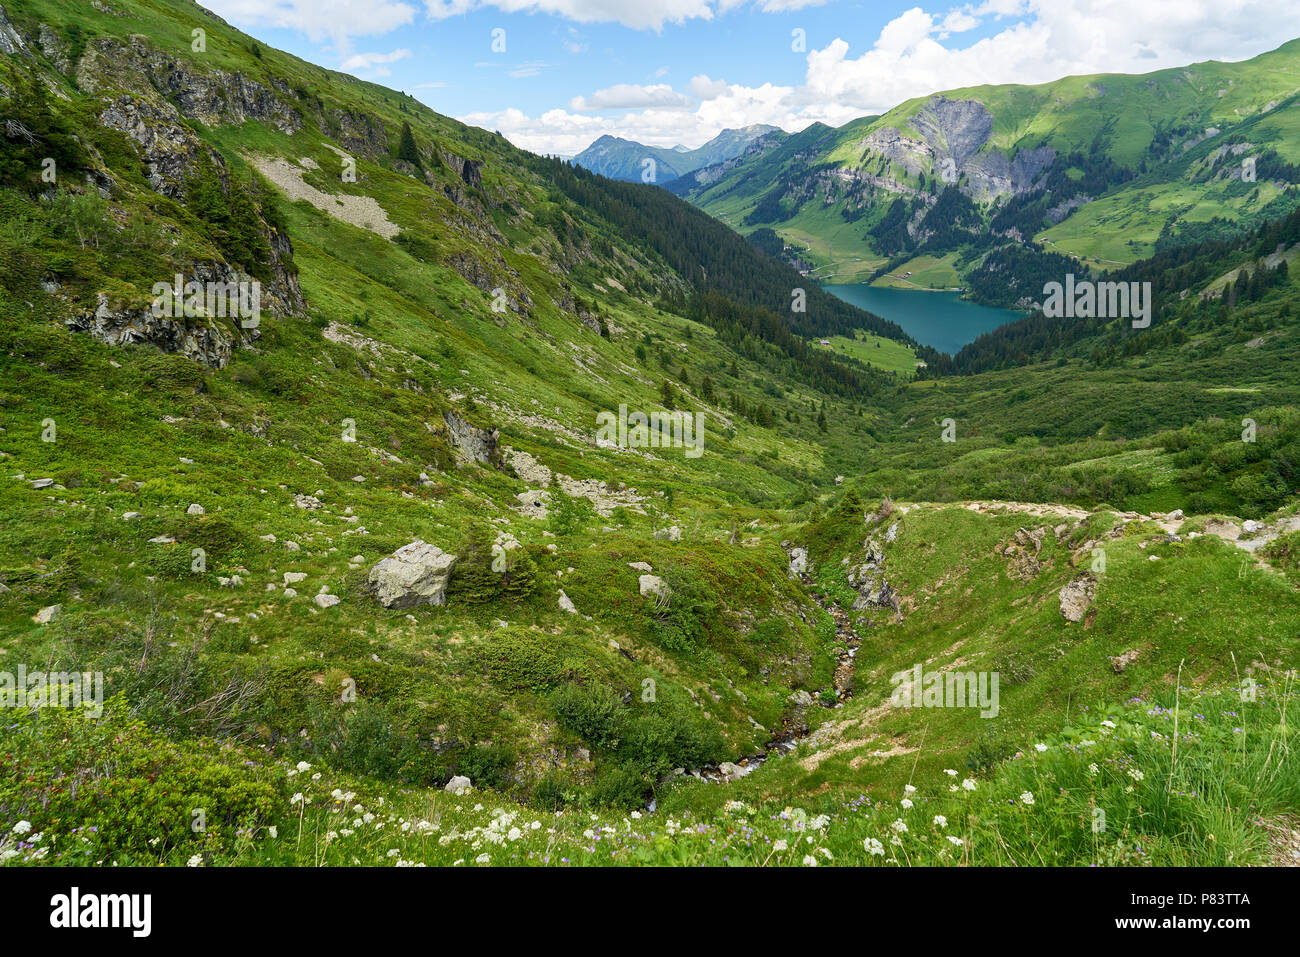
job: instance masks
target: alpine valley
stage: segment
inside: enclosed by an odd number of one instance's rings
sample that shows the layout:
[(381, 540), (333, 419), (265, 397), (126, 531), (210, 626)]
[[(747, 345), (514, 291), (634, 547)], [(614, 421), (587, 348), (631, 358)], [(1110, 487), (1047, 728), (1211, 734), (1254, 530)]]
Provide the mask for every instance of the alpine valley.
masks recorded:
[[(1300, 620), (1300, 285), (1300, 39), (1249, 61), (938, 92), (835, 128), (732, 130), (700, 155), (670, 150), (647, 185), (637, 144), (598, 143), (575, 163), (531, 154), (390, 89), (316, 66), (254, 40), (188, 0), (0, 0), (0, 701), (0, 865), (122, 865), (1265, 865), (1300, 859), (1300, 741), (1296, 737)], [(951, 290), (1019, 316), (949, 355), (823, 289), (831, 281)], [(1044, 315), (1044, 286), (1067, 278), (1150, 290), (1148, 324), (1109, 312)]]

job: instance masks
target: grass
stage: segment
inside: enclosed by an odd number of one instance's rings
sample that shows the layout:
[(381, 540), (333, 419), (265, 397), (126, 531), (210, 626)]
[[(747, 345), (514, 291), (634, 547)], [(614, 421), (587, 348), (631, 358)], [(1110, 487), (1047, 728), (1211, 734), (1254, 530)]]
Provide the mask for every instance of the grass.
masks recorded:
[[(146, 185), (131, 147), (86, 122), (94, 101), (61, 77), (70, 118), (112, 165), (120, 185), (83, 238), (20, 186), (1, 188), (0, 379), (0, 668), (101, 671), (113, 703), (100, 722), (48, 708), (14, 713), (0, 777), (0, 853), (8, 863), (272, 864), (515, 863), (974, 863), (1261, 862), (1264, 827), (1246, 819), (1246, 791), (1265, 822), (1295, 803), (1289, 732), (1281, 724), (1299, 619), (1290, 538), (1242, 574), (1238, 550), (1210, 537), (1172, 542), (1146, 522), (1104, 541), (1108, 562), (1089, 627), (1062, 620), (1057, 595), (1115, 523), (1105, 507), (1265, 518), (1290, 494), (1275, 485), (1295, 434), (1297, 326), (1280, 312), (1295, 287), (1195, 328), (1195, 338), (1101, 361), (1086, 343), (1050, 362), (965, 377), (915, 379), (915, 352), (889, 339), (836, 337), (832, 350), (894, 374), (848, 400), (746, 340), (735, 347), (672, 310), (680, 282), (655, 255), (549, 188), (505, 141), (438, 116), (401, 96), (266, 49), (260, 62), (244, 37), (212, 20), (213, 63), (269, 81), (271, 71), (331, 109), (365, 112), (394, 134), (409, 119), (421, 144), (484, 164), (479, 188), (430, 155), (428, 183), (404, 173), (384, 150), (357, 151), (357, 184), (334, 182), (339, 159), (311, 126), (292, 136), (256, 122), (194, 129), (238, 171), (252, 154), (317, 161), (304, 175), (322, 191), (371, 195), (404, 232), (392, 243), (302, 203), (280, 203), (307, 306), (303, 316), (267, 315), (254, 345), (217, 370), (147, 346), (111, 347), (64, 324), (109, 289), (116, 303), (144, 304), (152, 279), (219, 256), (201, 223)], [(903, 614), (854, 613), (862, 637), (849, 702), (805, 714), (814, 734), (794, 752), (725, 787), (663, 776), (757, 753), (798, 712), (790, 696), (802, 691), (827, 704), (840, 643), (822, 601), (853, 602), (842, 562), (863, 559), (865, 516), (849, 495), (910, 501), (884, 554)], [(477, 539), (514, 538), (514, 570), (531, 588), (474, 592), (467, 558), (444, 606), (386, 610), (366, 592), (367, 569), (417, 537), (467, 557)], [(1005, 672), (1003, 710), (992, 722), (953, 709), (872, 712), (890, 692), (890, 676), (921, 661)], [(706, 423), (705, 456), (597, 447), (596, 413), (615, 406), (659, 410), (665, 380)], [(605, 484), (589, 497), (550, 487), (551, 514), (531, 518), (519, 505), (539, 492), (502, 461), (464, 462), (448, 433), (449, 412), (570, 479)], [(122, 19), (80, 4), (38, 0), (31, 15), (111, 37), (152, 21), (183, 50), (195, 12), (185, 3), (120, 1)], [(836, 208), (807, 209), (781, 228), (856, 275), (879, 264)], [(956, 504), (972, 498), (1064, 503), (1100, 512), (1057, 536), (1057, 520), (974, 513)], [(1206, 718), (1172, 761), (1157, 738), (1172, 691)], [(1254, 669), (1269, 692), (1247, 710), (1240, 741), (1223, 713), (1235, 665)], [(1005, 548), (1021, 526), (1050, 526), (1036, 575), (1013, 576)], [(786, 542), (812, 549), (814, 590), (789, 576)], [(639, 593), (642, 561), (674, 589), (667, 609)], [(930, 818), (891, 832), (907, 784)], [(1090, 796), (1104, 803), (1111, 830), (1072, 829)], [(583, 326), (565, 296), (580, 296), (610, 335)], [(913, 271), (948, 283), (955, 260), (943, 255)], [(735, 413), (731, 396), (772, 411), (767, 427)], [(977, 782), (977, 794), (950, 792), (949, 768)], [(1108, 660), (1136, 647), (1142, 655), (1120, 675)], [(470, 796), (441, 790), (457, 774), (474, 779)], [(1257, 419), (1260, 440), (1246, 447), (1236, 423)], [(518, 308), (492, 310), (496, 282)], [(196, 807), (213, 823), (200, 835), (188, 827)], [(943, 418), (956, 419), (957, 442), (940, 440)]]

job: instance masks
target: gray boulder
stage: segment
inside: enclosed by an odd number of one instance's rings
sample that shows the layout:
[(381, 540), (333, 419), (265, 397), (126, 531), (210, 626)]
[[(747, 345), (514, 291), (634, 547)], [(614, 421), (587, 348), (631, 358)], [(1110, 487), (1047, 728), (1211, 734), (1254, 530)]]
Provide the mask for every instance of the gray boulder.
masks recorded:
[(1062, 588), (1059, 595), (1060, 612), (1066, 620), (1077, 623), (1083, 620), (1094, 600), (1096, 591), (1096, 582), (1089, 574), (1075, 579)]
[(445, 605), (446, 587), (457, 558), (454, 554), (446, 553), (436, 546), (417, 540), (402, 547), (372, 567), (368, 575), (368, 583), (376, 599), (387, 608), (408, 608), (420, 605)]

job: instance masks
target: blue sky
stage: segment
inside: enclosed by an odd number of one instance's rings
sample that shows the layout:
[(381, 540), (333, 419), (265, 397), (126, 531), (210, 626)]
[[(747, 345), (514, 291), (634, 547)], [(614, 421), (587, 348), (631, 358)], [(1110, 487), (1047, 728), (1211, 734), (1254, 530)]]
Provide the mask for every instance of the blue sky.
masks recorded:
[(882, 112), (910, 97), (977, 83), (1041, 82), (1072, 73), (1142, 72), (1204, 59), (1239, 60), (1267, 50), (1300, 33), (1300, 0), (987, 0), (971, 4), (813, 0), (207, 0), (208, 7), (248, 33), (310, 61), (411, 93), (434, 110), (502, 133), (526, 149), (572, 155), (606, 132), (658, 146), (698, 146), (725, 128), (767, 122), (793, 131), (816, 121), (837, 125), (864, 114)]

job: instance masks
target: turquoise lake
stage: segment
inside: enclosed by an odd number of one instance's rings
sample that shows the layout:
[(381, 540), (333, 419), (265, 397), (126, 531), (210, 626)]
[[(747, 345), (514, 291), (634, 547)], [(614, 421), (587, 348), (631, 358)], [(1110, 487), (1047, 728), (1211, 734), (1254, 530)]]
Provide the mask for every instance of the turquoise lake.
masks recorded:
[(875, 287), (864, 284), (833, 284), (822, 287), (828, 292), (845, 301), (896, 323), (917, 341), (952, 355), (982, 334), (1021, 317), (1019, 313), (1004, 309), (989, 307), (961, 300), (958, 293)]

